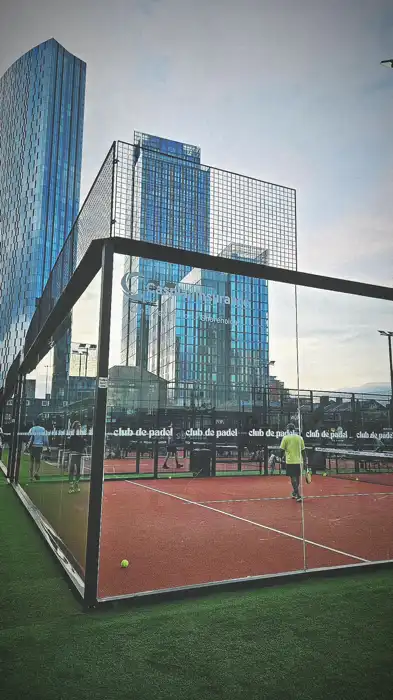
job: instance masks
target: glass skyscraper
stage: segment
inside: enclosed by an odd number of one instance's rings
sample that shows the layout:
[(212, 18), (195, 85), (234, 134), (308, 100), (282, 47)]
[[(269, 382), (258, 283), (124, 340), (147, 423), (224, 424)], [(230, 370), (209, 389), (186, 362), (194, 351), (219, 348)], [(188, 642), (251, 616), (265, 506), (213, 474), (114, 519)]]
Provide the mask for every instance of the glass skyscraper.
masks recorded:
[[(254, 404), (269, 381), (269, 310), (268, 285), (266, 281), (132, 257), (127, 263), (122, 283), (124, 293), (121, 356), (122, 364), (146, 369), (168, 382), (168, 395), (179, 405), (186, 404), (192, 394), (203, 398), (205, 403), (236, 409), (241, 404)], [(133, 190), (125, 210), (134, 238), (154, 243), (226, 258), (295, 269), (297, 264), (296, 241), (296, 209), (295, 192), (291, 189), (202, 165), (199, 148), (151, 136), (135, 133), (135, 146), (127, 153), (125, 201), (127, 192)], [(128, 169), (133, 159), (133, 177)]]
[[(250, 402), (253, 387), (262, 387), (267, 376), (268, 359), (268, 288), (267, 281), (199, 269), (194, 269), (173, 289), (157, 288), (156, 293), (159, 298), (151, 312), (149, 335), (149, 370), (165, 379), (172, 389), (172, 396), (176, 404), (185, 404), (193, 391), (203, 397), (203, 401), (215, 406), (238, 408), (239, 401)], [(233, 258), (248, 259), (253, 262), (261, 262), (264, 254), (241, 249), (231, 251)], [(153, 294), (153, 286), (149, 284), (147, 294)]]
[(13, 64), (0, 79), (0, 385), (13, 360), (23, 347), (25, 335), (35, 309), (36, 301), (41, 295), (54, 264), (79, 210), (86, 71), (86, 64), (70, 53), (52, 38), (32, 49)]
[[(210, 191), (209, 169), (200, 164), (201, 155), (198, 147), (137, 132), (133, 136), (136, 147), (133, 206), (135, 227), (134, 234), (137, 239), (205, 253), (209, 253)], [(121, 364), (148, 368), (148, 332), (151, 306), (134, 303), (125, 295), (123, 305), (123, 315), (121, 349)], [(160, 284), (177, 283), (192, 269), (186, 266), (175, 266), (162, 262), (132, 258), (126, 264), (127, 284), (135, 296), (139, 297), (146, 280)]]

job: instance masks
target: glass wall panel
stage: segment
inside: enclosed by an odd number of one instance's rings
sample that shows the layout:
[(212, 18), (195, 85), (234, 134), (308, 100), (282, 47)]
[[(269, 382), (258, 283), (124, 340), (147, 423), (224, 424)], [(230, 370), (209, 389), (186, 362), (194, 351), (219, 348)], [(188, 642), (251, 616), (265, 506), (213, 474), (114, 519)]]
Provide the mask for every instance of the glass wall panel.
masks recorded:
[(12, 436), (14, 424), (14, 397), (12, 396), (6, 403), (3, 411), (2, 422), (2, 432), (0, 438), (0, 458), (5, 468), (8, 468)]
[[(393, 331), (393, 306), (391, 302), (304, 288), (298, 290), (298, 312), (300, 379), (301, 392), (300, 401), (302, 431), (306, 445), (309, 465), (313, 473), (312, 484), (304, 484), (304, 520), (308, 568), (354, 564), (369, 561), (393, 559), (393, 444), (391, 400), (391, 369), (389, 361), (389, 332)], [(317, 548), (310, 541), (317, 542)]]
[(17, 466), (19, 484), (32, 505), (52, 544), (59, 549), (83, 581), (84, 577), (91, 468), (91, 453), (96, 386), (97, 363), (98, 323), (101, 272), (100, 272), (73, 308), (72, 312), (57, 329), (36, 367), (25, 379), (22, 400)]
[[(114, 269), (110, 358), (107, 409), (105, 475), (100, 548), (99, 598), (299, 570), (304, 568), (304, 548), (302, 536), (302, 508), (280, 457), (280, 444), (289, 423), (298, 421), (295, 291), (291, 286), (144, 259), (117, 256)], [(129, 567), (121, 567), (122, 560), (128, 560)]]

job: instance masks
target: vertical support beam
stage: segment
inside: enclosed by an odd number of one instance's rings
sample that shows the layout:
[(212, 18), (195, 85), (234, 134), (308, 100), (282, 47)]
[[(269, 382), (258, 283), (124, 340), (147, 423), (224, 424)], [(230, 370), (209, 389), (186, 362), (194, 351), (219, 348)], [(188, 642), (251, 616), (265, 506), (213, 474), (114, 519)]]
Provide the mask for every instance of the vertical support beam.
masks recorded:
[(216, 421), (216, 411), (215, 406), (211, 413), (211, 423), (213, 435), (212, 437), (211, 444), (212, 459), (211, 464), (211, 476), (216, 476), (216, 467), (217, 445), (216, 430), (217, 426)]
[[(157, 386), (157, 405), (155, 425), (157, 430), (161, 429), (160, 420), (161, 398), (161, 382), (160, 378), (161, 364), (161, 331), (162, 325), (161, 321), (162, 307), (162, 295), (158, 295), (157, 316), (157, 349), (156, 364)], [(154, 478), (158, 478), (159, 448), (159, 437), (153, 442), (153, 464)]]
[(89, 501), (85, 579), (85, 587), (84, 602), (87, 609), (97, 604), (101, 521), (104, 473), (106, 430), (107, 390), (109, 364), (110, 334), (110, 327), (112, 299), (113, 264), (114, 250), (112, 242), (106, 242), (103, 248), (102, 255), (102, 271), (97, 364), (97, 377), (91, 461), (91, 475)]
[(354, 441), (355, 446), (357, 446), (357, 440), (356, 436), (358, 428), (357, 421), (356, 402), (355, 395), (353, 392), (351, 395), (351, 407), (352, 429), (353, 433), (352, 437)]
[(19, 376), (18, 386), (19, 404), (18, 414), (17, 421), (17, 427), (16, 431), (19, 438), (17, 441), (14, 456), (14, 463), (13, 480), (17, 483), (19, 482), (20, 462), (21, 458), (22, 446), (22, 440), (20, 436), (21, 428), (21, 421), (23, 413), (23, 409), (22, 402), (25, 398), (26, 376)]
[(388, 338), (389, 360), (390, 373), (391, 387), (391, 391), (390, 412), (390, 427), (392, 431), (393, 429), (393, 367), (392, 344), (392, 335), (389, 335)]
[(15, 478), (16, 462), (18, 447), (19, 428), (20, 420), (20, 409), (22, 386), (22, 378), (18, 377), (17, 385), (16, 385), (13, 404), (13, 419), (12, 417), (13, 430), (11, 438), (7, 471), (7, 478), (14, 482)]
[(161, 319), (162, 311), (162, 296), (161, 293), (158, 297), (157, 320), (157, 366), (156, 371), (159, 382), (160, 377), (161, 365), (161, 337), (162, 317)]
[(265, 432), (264, 441), (263, 451), (264, 469), (264, 475), (268, 477), (269, 450), (268, 445), (268, 440), (266, 436), (266, 432), (268, 428), (268, 393), (267, 395), (268, 390), (266, 382), (266, 374), (264, 378), (263, 403), (263, 423)]

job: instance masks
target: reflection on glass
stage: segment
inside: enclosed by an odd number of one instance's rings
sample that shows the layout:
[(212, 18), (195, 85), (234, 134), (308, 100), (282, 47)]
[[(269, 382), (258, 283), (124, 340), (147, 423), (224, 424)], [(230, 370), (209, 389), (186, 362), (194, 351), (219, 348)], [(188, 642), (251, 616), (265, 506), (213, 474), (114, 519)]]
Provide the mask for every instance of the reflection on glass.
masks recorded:
[[(107, 408), (105, 476), (100, 552), (99, 597), (103, 597), (304, 569), (301, 504), (291, 497), (292, 486), (281, 458), (280, 445), (289, 423), (298, 421), (297, 367), (294, 287), (205, 270), (183, 270), (172, 264), (117, 256), (114, 272), (110, 360)], [(131, 562), (126, 572), (120, 568), (123, 557)]]
[(11, 397), (6, 403), (4, 408), (2, 424), (0, 434), (0, 459), (6, 468), (9, 466), (9, 461), (11, 444), (14, 422), (14, 397)]
[(307, 564), (308, 568), (351, 564), (392, 558), (393, 505), (393, 435), (391, 417), (391, 389), (388, 344), (378, 331), (391, 328), (392, 306), (390, 302), (323, 291), (300, 289), (298, 297), (299, 354), (301, 395), (300, 400), (302, 430), (313, 475), (312, 483), (304, 486), (305, 536), (319, 545), (307, 543)]
[(98, 316), (100, 296), (99, 274), (54, 334), (51, 346), (33, 371), (25, 379), (22, 398), (17, 463), (19, 483), (41, 515), (45, 530), (61, 549), (80, 577), (84, 578), (91, 465), (91, 452), (97, 368)]

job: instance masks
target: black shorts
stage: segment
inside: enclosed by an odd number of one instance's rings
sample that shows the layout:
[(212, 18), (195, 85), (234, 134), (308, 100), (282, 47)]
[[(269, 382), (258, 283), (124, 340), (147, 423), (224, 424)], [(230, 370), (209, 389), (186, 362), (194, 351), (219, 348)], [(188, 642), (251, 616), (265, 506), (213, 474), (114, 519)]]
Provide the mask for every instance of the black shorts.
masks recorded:
[(82, 453), (72, 453), (70, 456), (70, 468), (74, 468), (75, 466), (78, 470), (81, 467)]
[(167, 455), (170, 456), (176, 456), (177, 454), (177, 447), (172, 445), (171, 445), (167, 447)]
[(36, 462), (40, 462), (43, 449), (42, 447), (36, 446), (32, 446), (30, 449), (30, 453), (32, 460)]
[(301, 468), (300, 464), (286, 464), (286, 474), (291, 477), (300, 477), (301, 472)]

